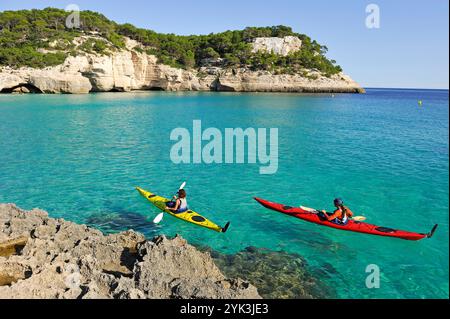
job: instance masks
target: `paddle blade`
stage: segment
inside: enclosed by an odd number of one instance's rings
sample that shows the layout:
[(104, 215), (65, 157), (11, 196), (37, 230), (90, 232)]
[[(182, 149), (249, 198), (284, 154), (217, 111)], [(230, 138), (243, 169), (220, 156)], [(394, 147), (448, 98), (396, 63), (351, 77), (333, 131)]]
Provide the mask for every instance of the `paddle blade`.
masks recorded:
[(303, 206), (300, 206), (300, 208), (306, 211), (313, 213), (317, 212), (317, 210), (315, 209)]
[(164, 213), (159, 213), (161, 214), (157, 215), (153, 221), (156, 225), (157, 224), (161, 222), (164, 216)]
[(184, 189), (185, 185), (186, 187), (186, 182), (185, 182), (182, 184), (181, 185), (179, 189), (180, 190)]
[(353, 220), (356, 221), (361, 222), (366, 220), (367, 218), (363, 216), (357, 216), (353, 217)]
[(228, 222), (222, 229), (222, 233), (226, 233), (230, 225), (230, 222)]

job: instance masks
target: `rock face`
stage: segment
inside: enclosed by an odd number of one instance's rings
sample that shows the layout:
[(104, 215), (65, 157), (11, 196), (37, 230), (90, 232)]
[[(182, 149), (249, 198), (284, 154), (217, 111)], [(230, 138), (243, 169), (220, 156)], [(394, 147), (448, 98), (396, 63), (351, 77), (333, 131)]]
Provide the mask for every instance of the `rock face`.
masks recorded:
[(143, 235), (131, 231), (105, 236), (100, 231), (84, 226), (58, 219), (49, 218), (46, 212), (36, 209), (26, 212), (11, 204), (0, 204), (0, 298), (124, 298), (128, 299), (155, 298), (260, 298), (256, 288), (247, 282), (240, 279), (227, 279), (215, 265), (209, 253), (202, 253), (179, 237), (169, 241), (164, 235), (147, 242)]
[(290, 53), (299, 51), (302, 45), (302, 41), (298, 37), (292, 36), (287, 36), (283, 38), (275, 37), (265, 37), (255, 38), (252, 44), (252, 52), (258, 52), (262, 51), (267, 52), (272, 52), (278, 55), (285, 56), (289, 55)]
[[(194, 91), (279, 92), (345, 92), (360, 93), (364, 91), (357, 83), (344, 74), (335, 75), (329, 78), (317, 73), (314, 79), (298, 75), (278, 75), (267, 72), (255, 72), (244, 69), (227, 69), (213, 64), (204, 66), (197, 70), (187, 70), (175, 68), (158, 63), (157, 57), (134, 50), (138, 43), (129, 40), (126, 49), (116, 51), (108, 55), (86, 54), (74, 57), (70, 55), (62, 65), (40, 69), (26, 68), (14, 69), (7, 67), (0, 69), (0, 92), (7, 93), (80, 93), (117, 91), (126, 92), (137, 90)], [(302, 42), (294, 36), (284, 38), (259, 38), (254, 41), (254, 50), (274, 51), (278, 54), (285, 55), (292, 51), (299, 50)]]
[(319, 73), (311, 72), (311, 77), (304, 77), (300, 75), (293, 75), (283, 74), (275, 75), (265, 71), (255, 72), (249, 72), (244, 69), (239, 69), (235, 70), (227, 71), (222, 72), (215, 83), (217, 91), (252, 92), (289, 92), (312, 93), (364, 93), (363, 89), (349, 77), (341, 73), (330, 77), (321, 76)]

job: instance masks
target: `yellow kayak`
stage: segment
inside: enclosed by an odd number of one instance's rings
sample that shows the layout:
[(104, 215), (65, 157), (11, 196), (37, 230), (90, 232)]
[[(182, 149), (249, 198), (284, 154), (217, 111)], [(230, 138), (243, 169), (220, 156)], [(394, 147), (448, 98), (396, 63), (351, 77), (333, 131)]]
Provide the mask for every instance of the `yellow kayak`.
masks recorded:
[(170, 200), (152, 193), (141, 188), (137, 187), (136, 190), (144, 197), (160, 210), (173, 216), (177, 218), (194, 224), (203, 227), (222, 233), (226, 232), (229, 226), (229, 221), (223, 228), (212, 222), (207, 219), (196, 212), (191, 210), (185, 211), (187, 212), (178, 213), (165, 209), (166, 205)]

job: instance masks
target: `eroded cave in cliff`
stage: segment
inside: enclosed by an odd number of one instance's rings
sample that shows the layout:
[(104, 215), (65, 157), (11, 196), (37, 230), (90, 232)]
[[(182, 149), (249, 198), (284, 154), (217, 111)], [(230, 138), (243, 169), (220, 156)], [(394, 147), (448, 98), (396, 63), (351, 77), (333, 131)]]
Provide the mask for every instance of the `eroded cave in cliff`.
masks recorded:
[(7, 88), (3, 88), (0, 92), (1, 93), (30, 93), (39, 94), (43, 93), (39, 88), (31, 84), (27, 83), (22, 83), (13, 87)]

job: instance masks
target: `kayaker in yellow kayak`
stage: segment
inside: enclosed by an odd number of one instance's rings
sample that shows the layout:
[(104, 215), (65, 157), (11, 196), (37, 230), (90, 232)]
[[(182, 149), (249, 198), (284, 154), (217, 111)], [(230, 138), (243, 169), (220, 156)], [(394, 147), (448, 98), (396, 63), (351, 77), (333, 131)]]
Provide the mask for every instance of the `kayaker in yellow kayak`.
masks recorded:
[(332, 214), (328, 213), (324, 210), (320, 213), (322, 213), (320, 217), (326, 219), (331, 222), (342, 225), (346, 225), (348, 221), (348, 218), (352, 218), (354, 214), (353, 213), (347, 206), (344, 206), (344, 203), (342, 199), (338, 198), (334, 200), (334, 205), (336, 209)]
[(178, 194), (178, 198), (177, 196), (172, 197), (174, 201), (168, 203), (166, 207), (166, 209), (171, 211), (175, 213), (182, 213), (187, 211), (188, 210), (188, 206), (186, 197), (187, 195), (185, 190), (184, 189), (180, 189), (177, 194)]

